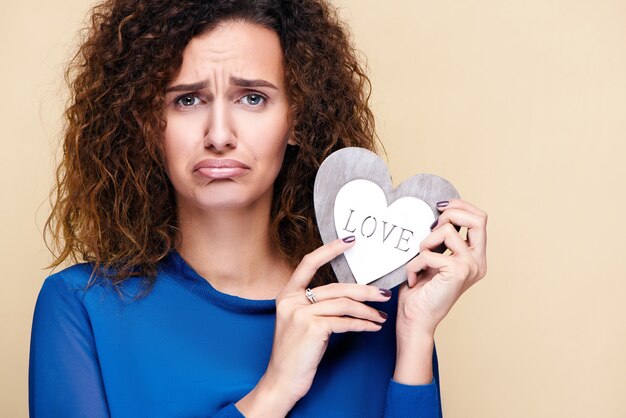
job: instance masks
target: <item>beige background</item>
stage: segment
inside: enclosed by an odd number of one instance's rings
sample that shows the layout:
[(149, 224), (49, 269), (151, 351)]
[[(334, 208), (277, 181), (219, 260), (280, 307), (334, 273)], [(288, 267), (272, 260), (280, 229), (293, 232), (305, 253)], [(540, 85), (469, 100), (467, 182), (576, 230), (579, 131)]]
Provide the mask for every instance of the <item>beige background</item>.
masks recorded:
[[(626, 251), (624, 222), (626, 166), (626, 2), (622, 0), (524, 0), (424, 1), (336, 0), (354, 31), (356, 45), (367, 55), (374, 88), (372, 101), (394, 178), (399, 181), (417, 172), (433, 172), (451, 180), (465, 197), (490, 213), (490, 269), (486, 279), (468, 292), (437, 332), (441, 361), (444, 410), (447, 417), (597, 417), (616, 418), (626, 416)], [(1, 1), (0, 6), (0, 111), (2, 126), (0, 165), (1, 264), (5, 272), (0, 283), (0, 416), (27, 416), (27, 368), (30, 325), (36, 295), (47, 273), (43, 268), (50, 259), (39, 234), (49, 207), (46, 201), (63, 102), (61, 72), (90, 1), (66, 0), (33, 3)]]

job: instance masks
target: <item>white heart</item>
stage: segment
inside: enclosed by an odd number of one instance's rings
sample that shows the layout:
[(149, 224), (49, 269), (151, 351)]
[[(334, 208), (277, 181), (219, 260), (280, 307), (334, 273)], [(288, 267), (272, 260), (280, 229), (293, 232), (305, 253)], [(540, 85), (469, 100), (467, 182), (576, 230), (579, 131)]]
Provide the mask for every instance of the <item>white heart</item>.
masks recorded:
[(402, 197), (388, 205), (385, 193), (376, 183), (361, 178), (347, 183), (337, 193), (334, 204), (334, 219), (337, 236), (342, 239), (353, 234), (356, 238), (356, 244), (344, 254), (357, 283), (369, 284), (406, 263), (418, 254), (421, 241), (430, 233), (430, 225), (434, 222), (435, 218), (430, 206), (422, 200), (414, 197)]

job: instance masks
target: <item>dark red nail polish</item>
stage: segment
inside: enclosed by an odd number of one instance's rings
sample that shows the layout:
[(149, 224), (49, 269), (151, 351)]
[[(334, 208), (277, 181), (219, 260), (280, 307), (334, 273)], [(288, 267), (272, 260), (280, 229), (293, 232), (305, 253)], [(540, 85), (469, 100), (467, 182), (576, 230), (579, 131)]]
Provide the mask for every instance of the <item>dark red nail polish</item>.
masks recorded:
[(438, 224), (438, 219), (437, 219), (431, 224), (430, 229), (433, 230)]
[(380, 294), (386, 297), (390, 297), (392, 294), (392, 292), (388, 289), (381, 289), (383, 288), (379, 289)]
[(386, 320), (388, 317), (388, 316), (385, 312), (381, 311), (378, 311), (379, 315), (384, 319)]
[(348, 236), (342, 239), (344, 243), (350, 243), (355, 241), (355, 236), (353, 235), (349, 236)]
[(443, 208), (448, 206), (449, 205), (449, 201), (445, 200), (447, 201), (440, 201), (436, 203), (436, 206), (439, 208)]

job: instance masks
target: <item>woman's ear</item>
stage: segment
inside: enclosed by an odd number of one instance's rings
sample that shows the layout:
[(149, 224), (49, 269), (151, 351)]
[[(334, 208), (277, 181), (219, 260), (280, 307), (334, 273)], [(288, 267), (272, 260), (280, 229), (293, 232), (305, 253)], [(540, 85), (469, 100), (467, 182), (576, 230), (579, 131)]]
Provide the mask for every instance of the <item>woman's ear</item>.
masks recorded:
[(286, 134), (287, 141), (287, 145), (293, 146), (297, 146), (298, 144), (296, 140), (295, 139), (294, 128), (292, 125)]

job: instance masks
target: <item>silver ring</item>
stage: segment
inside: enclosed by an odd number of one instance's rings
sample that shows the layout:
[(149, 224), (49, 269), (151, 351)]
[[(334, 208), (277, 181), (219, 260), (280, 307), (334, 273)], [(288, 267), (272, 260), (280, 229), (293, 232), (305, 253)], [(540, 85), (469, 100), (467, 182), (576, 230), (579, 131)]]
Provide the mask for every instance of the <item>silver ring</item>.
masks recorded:
[(317, 302), (314, 292), (309, 288), (308, 287), (305, 291), (305, 295), (306, 297), (312, 304)]

